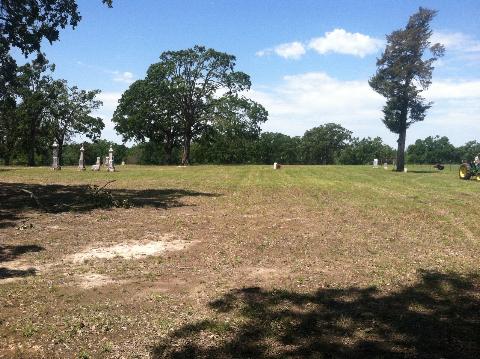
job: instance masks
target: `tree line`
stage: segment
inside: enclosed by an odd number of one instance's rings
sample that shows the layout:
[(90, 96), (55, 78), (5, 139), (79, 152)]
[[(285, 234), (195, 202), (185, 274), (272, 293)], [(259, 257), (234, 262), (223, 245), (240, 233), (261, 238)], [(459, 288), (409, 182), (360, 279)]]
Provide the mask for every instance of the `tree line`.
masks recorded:
[[(380, 137), (362, 139), (351, 136), (351, 132), (339, 125), (331, 123), (314, 128), (306, 132), (304, 136), (289, 136), (281, 133), (261, 132), (256, 139), (248, 138), (211, 136), (209, 141), (204, 137), (193, 141), (191, 145), (191, 164), (271, 164), (277, 162), (284, 164), (326, 164), (361, 165), (372, 164), (373, 159), (377, 158), (380, 164), (386, 162), (391, 165), (396, 159), (396, 150), (384, 143)], [(102, 139), (91, 143), (71, 143), (66, 145), (64, 151), (64, 165), (77, 165), (81, 146), (85, 148), (85, 160), (87, 164), (94, 164), (97, 157), (104, 158), (108, 153), (108, 148), (113, 147), (116, 165), (124, 161), (128, 164), (153, 165), (167, 165), (163, 146), (150, 142), (139, 143), (129, 147)], [(420, 164), (457, 163), (467, 160), (471, 160), (480, 153), (480, 142), (470, 141), (459, 147), (452, 145), (447, 137), (431, 136), (417, 140), (406, 149), (406, 163)], [(182, 146), (174, 146), (170, 162), (181, 164)], [(45, 166), (51, 163), (51, 152), (44, 159)], [(332, 142), (332, 131), (342, 135)], [(313, 136), (317, 137), (312, 141)]]
[[(301, 137), (291, 137), (277, 133), (260, 133), (261, 126), (268, 118), (267, 109), (245, 96), (251, 85), (250, 76), (235, 69), (236, 60), (235, 56), (202, 46), (178, 51), (166, 51), (161, 54), (158, 62), (150, 66), (144, 79), (134, 82), (122, 96), (112, 119), (117, 132), (122, 135), (124, 141), (135, 141), (137, 145), (129, 149), (124, 146), (117, 147), (140, 163), (176, 163), (180, 157), (180, 163), (270, 163), (274, 161), (286, 163), (330, 164), (335, 163), (358, 164), (370, 162), (374, 157), (384, 161), (396, 155), (397, 171), (403, 171), (406, 151), (408, 160), (419, 162), (453, 162), (476, 148), (476, 143), (466, 144), (463, 149), (448, 152), (448, 139), (434, 137), (418, 141), (405, 151), (406, 131), (413, 123), (424, 120), (427, 110), (433, 105), (421, 96), (431, 83), (433, 63), (445, 53), (443, 45), (430, 43), (432, 33), (430, 24), (437, 12), (423, 7), (410, 17), (406, 26), (386, 36), (386, 48), (377, 60), (377, 71), (369, 80), (370, 87), (387, 99), (383, 111), (383, 121), (387, 128), (399, 136), (396, 151), (382, 143), (381, 138), (351, 138), (351, 132), (336, 124), (329, 123), (309, 130)], [(75, 27), (81, 19), (75, 0), (32, 0), (24, 3), (13, 0), (2, 0), (0, 4), (0, 157), (6, 165), (12, 162), (33, 165), (48, 162), (50, 147), (53, 141), (59, 143), (59, 163), (70, 162), (73, 145), (63, 146), (80, 134), (96, 140), (105, 126), (101, 118), (92, 116), (92, 112), (102, 105), (97, 98), (99, 90), (87, 91), (70, 85), (64, 80), (53, 79), (54, 64), (50, 64), (40, 50), (42, 39), (51, 42), (58, 41), (60, 28)], [(11, 53), (14, 48), (33, 60), (20, 67)], [(105, 140), (91, 144), (92, 153), (101, 153)], [(107, 6), (112, 7), (112, 0), (102, 0)]]

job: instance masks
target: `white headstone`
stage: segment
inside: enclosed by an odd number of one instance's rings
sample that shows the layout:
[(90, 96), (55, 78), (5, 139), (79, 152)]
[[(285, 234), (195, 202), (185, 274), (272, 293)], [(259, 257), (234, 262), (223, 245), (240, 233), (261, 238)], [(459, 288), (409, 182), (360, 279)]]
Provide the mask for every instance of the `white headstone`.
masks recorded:
[(78, 170), (85, 170), (84, 155), (84, 147), (82, 144), (82, 147), (80, 149), (80, 156), (79, 161)]
[(108, 160), (108, 165), (107, 170), (110, 172), (114, 172), (115, 170), (114, 163), (113, 150), (111, 146), (110, 145)]
[(386, 170), (388, 170), (388, 164), (386, 161), (383, 165), (383, 168)]
[(101, 164), (100, 163), (100, 157), (97, 157), (96, 162), (96, 164), (92, 166), (92, 170), (95, 171), (99, 171), (100, 169)]
[(378, 167), (378, 159), (374, 159), (373, 162), (373, 167), (376, 168)]
[(61, 168), (59, 164), (58, 151), (58, 145), (55, 140), (52, 146), (53, 147), (52, 156), (52, 164), (51, 168), (54, 170), (60, 170)]
[(273, 169), (276, 170), (278, 165), (276, 161), (273, 165)]

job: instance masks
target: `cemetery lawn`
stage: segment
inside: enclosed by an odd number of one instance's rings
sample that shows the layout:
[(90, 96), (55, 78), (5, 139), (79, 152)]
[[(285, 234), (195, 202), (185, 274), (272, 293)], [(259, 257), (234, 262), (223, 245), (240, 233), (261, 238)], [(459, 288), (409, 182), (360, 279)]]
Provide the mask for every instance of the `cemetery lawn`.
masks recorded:
[[(276, 172), (269, 166), (203, 166), (179, 167), (119, 166), (116, 173), (40, 168), (0, 167), (0, 358), (284, 358), (363, 357), (478, 358), (480, 354), (480, 181), (459, 181), (455, 167), (438, 172), (428, 167), (408, 167), (408, 173), (396, 173), (366, 166), (287, 166)], [(106, 187), (111, 193), (86, 186), (101, 186), (113, 179)]]

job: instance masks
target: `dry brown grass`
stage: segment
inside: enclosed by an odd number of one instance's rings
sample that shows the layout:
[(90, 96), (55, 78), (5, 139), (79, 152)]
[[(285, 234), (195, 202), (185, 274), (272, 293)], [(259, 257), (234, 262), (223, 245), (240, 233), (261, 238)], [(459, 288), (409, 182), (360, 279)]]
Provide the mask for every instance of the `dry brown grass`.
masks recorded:
[[(45, 169), (11, 169), (0, 172), (0, 358), (242, 357), (350, 357), (355, 356), (398, 357), (477, 357), (480, 353), (479, 244), (476, 206), (480, 202), (479, 183), (458, 181), (454, 173), (417, 173), (399, 174), (363, 167), (286, 167), (277, 172), (262, 166), (219, 167), (209, 166), (188, 168), (148, 167), (123, 168), (116, 174), (79, 173), (69, 168), (56, 173)], [(190, 244), (183, 249), (132, 258), (119, 256), (73, 261), (71, 257), (95, 248), (118, 248), (161, 241)], [(111, 178), (117, 179), (111, 186), (113, 197), (130, 202), (131, 208), (100, 208), (81, 201), (86, 184), (100, 184)], [(25, 188), (37, 194), (47, 210), (42, 210), (18, 188)]]

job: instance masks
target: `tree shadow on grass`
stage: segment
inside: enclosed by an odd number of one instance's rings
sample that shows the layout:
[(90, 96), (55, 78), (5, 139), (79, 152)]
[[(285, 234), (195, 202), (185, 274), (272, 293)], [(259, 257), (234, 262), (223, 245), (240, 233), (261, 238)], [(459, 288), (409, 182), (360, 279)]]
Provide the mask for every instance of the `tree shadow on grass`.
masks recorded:
[(232, 291), (209, 304), (217, 313), (217, 317), (228, 316), (230, 320), (205, 320), (183, 326), (158, 342), (151, 352), (153, 358), (401, 358), (480, 358), (480, 277), (472, 275), (465, 277), (450, 273), (423, 272), (419, 283), (396, 292), (384, 294), (373, 288), (322, 289), (310, 294), (279, 290), (270, 291), (259, 288), (245, 288)]
[(44, 250), (46, 248), (36, 245), (0, 245), (0, 262), (3, 262), (15, 260), (18, 257), (26, 253), (33, 252), (39, 252)]
[(84, 185), (47, 185), (16, 183), (0, 183), (0, 228), (15, 225), (17, 221), (23, 218), (22, 212), (31, 211), (42, 211), (48, 213), (58, 213), (70, 211), (84, 212), (99, 208), (108, 208), (125, 206), (167, 208), (184, 206), (181, 197), (198, 196), (216, 197), (220, 194), (193, 191), (181, 189), (156, 189), (142, 190), (120, 189), (101, 189), (96, 192), (97, 189)]
[[(36, 245), (0, 245), (0, 263), (5, 262), (12, 261), (16, 259), (20, 256), (27, 253), (34, 252), (38, 252), (43, 250), (46, 248)], [(31, 276), (36, 274), (36, 268), (20, 269), (15, 269), (4, 267), (0, 267), (0, 280), (9, 278), (18, 277), (22, 277)]]
[(0, 280), (5, 279), (19, 277), (24, 277), (36, 275), (36, 269), (34, 268), (30, 268), (23, 270), (6, 268), (4, 267), (0, 267)]

